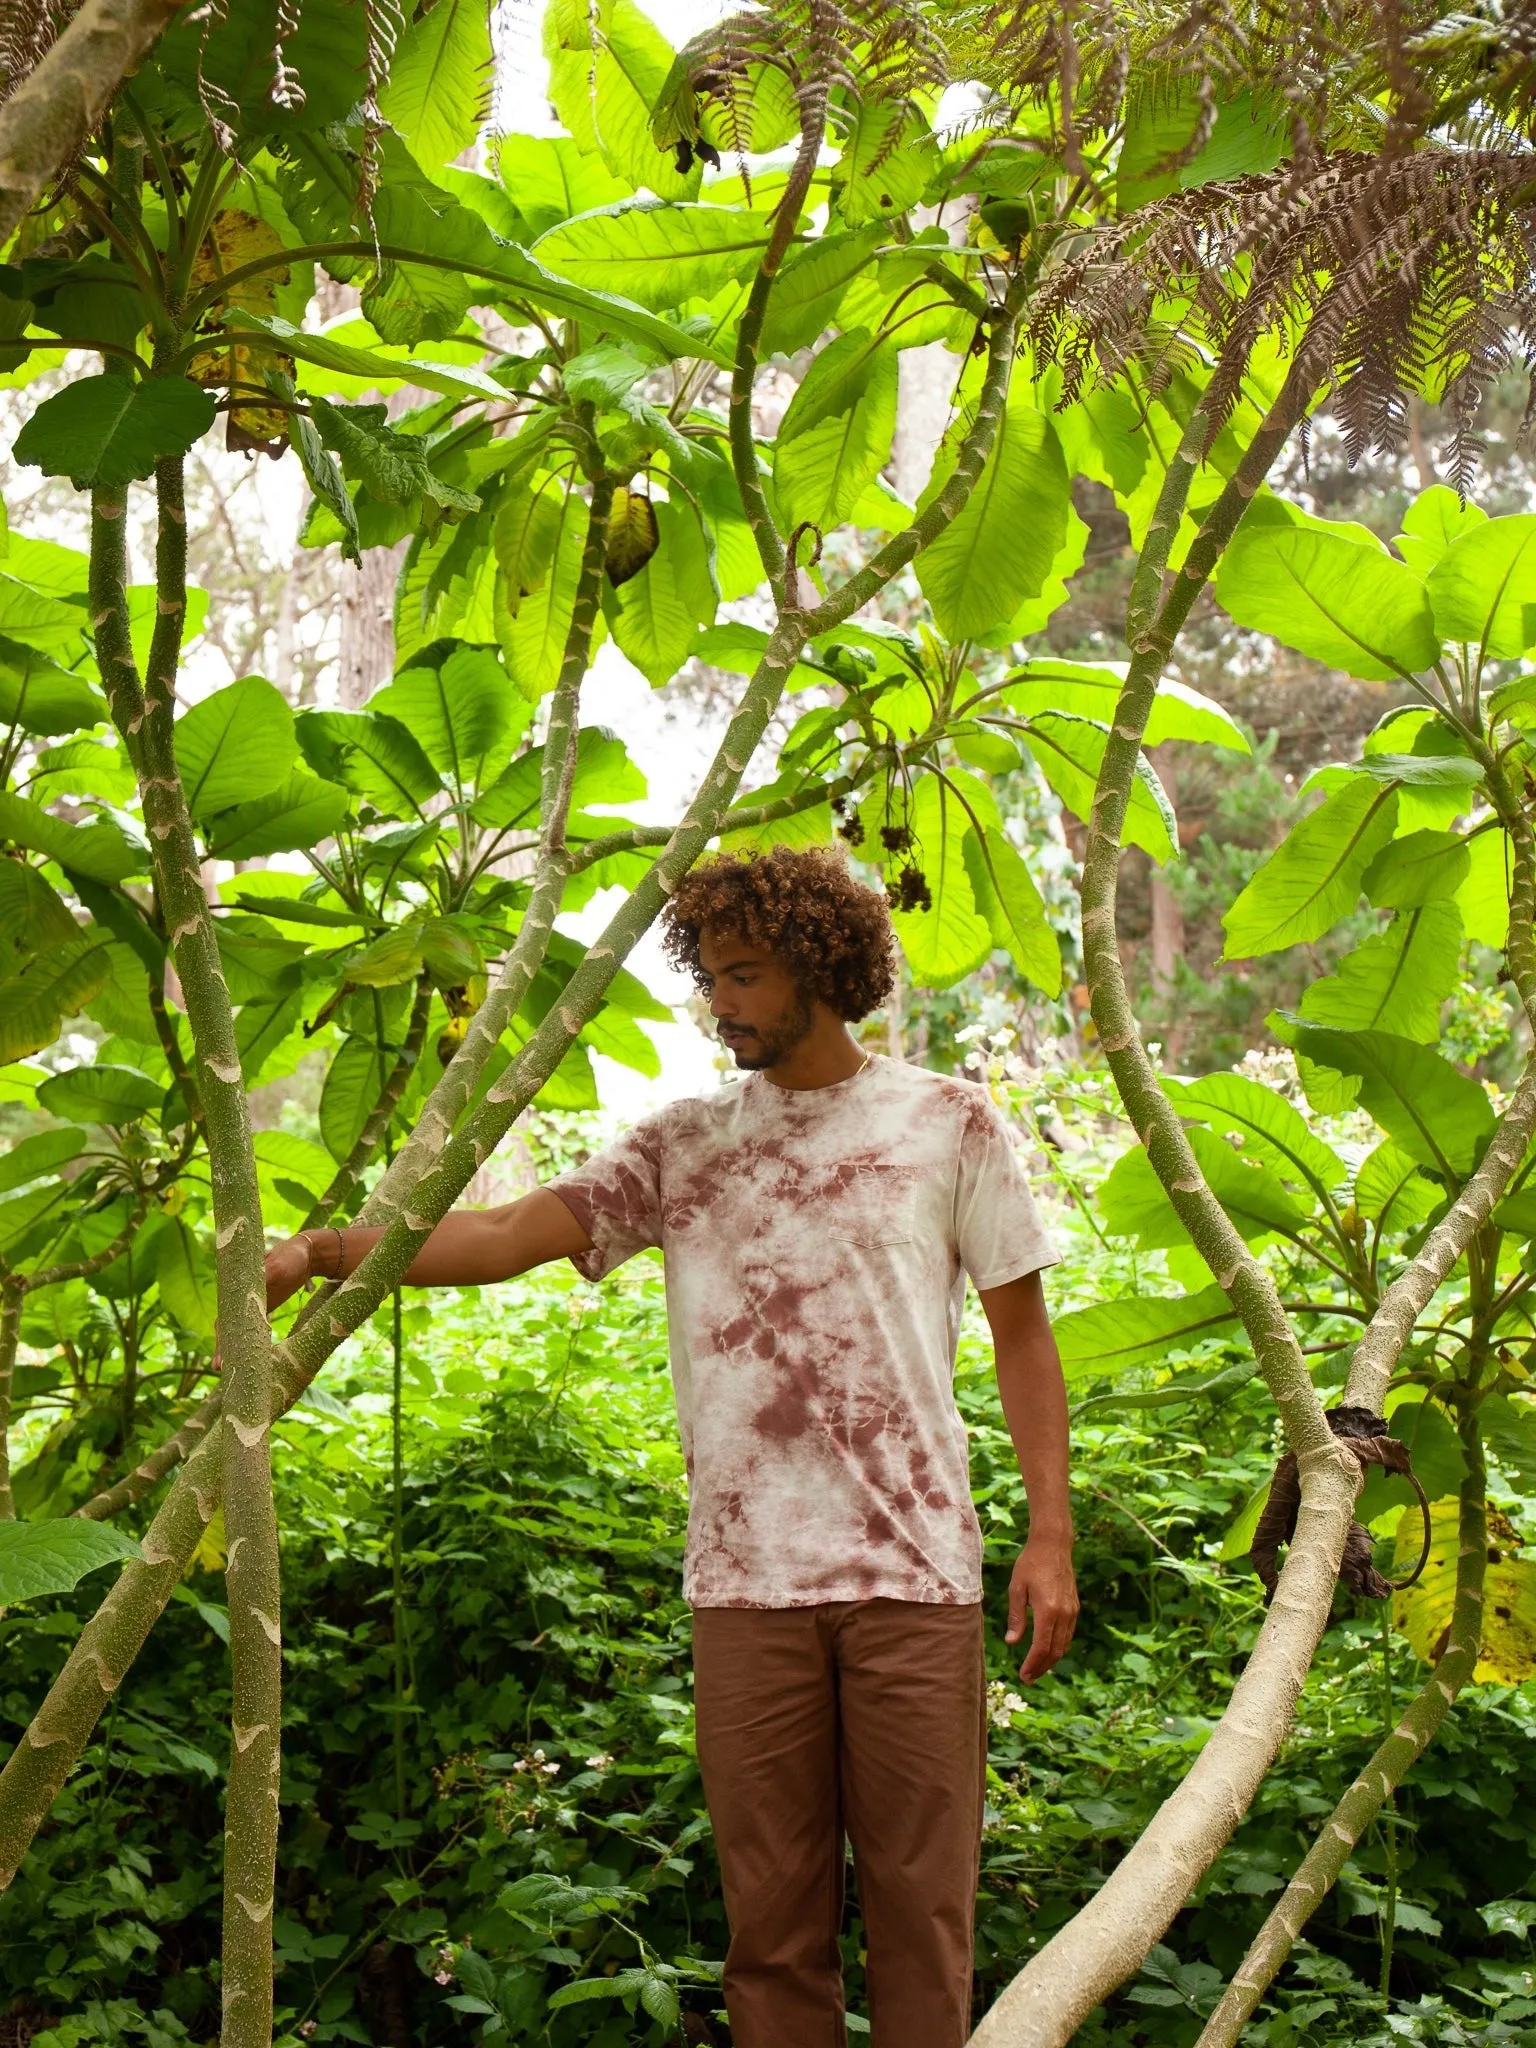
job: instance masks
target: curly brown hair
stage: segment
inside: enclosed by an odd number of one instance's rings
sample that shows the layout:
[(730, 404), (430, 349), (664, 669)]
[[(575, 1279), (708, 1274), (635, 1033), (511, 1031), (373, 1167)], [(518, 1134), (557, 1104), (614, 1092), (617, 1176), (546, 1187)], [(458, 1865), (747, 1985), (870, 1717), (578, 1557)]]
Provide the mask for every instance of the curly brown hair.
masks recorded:
[(703, 932), (730, 934), (762, 947), (783, 961), (804, 993), (821, 1000), (848, 1022), (860, 1020), (887, 1000), (895, 978), (895, 941), (885, 897), (854, 879), (842, 855), (832, 847), (776, 848), (752, 855), (719, 854), (699, 864), (680, 883), (663, 912), (662, 944), (669, 959), (708, 989), (698, 950)]

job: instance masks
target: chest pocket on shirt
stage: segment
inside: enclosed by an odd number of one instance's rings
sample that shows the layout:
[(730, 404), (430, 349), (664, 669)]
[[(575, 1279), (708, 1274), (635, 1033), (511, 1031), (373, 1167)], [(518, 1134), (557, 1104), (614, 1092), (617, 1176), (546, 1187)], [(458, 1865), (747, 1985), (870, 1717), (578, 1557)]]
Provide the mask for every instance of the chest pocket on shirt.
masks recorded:
[(914, 1234), (915, 1179), (907, 1168), (883, 1164), (862, 1164), (850, 1170), (848, 1182), (831, 1198), (827, 1223), (828, 1236), (836, 1240), (869, 1249), (909, 1242)]

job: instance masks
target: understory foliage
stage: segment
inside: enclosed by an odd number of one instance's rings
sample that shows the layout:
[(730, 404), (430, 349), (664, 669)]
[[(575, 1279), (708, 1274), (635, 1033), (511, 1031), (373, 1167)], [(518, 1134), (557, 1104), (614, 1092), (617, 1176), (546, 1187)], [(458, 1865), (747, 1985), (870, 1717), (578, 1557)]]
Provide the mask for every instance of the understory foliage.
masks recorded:
[[(988, 2043), (1238, 2037), (1346, 1862), (1361, 1849), (1258, 2039), (1367, 2024), (1346, 1941), (1357, 1898), (1377, 1900), (1383, 2001), (1411, 1967), (1464, 2006), (1384, 2015), (1398, 2032), (1524, 2017), (1496, 1945), (1524, 1913), (1512, 1877), (1482, 1975), (1407, 1894), (1401, 1782), (1466, 1684), (1492, 1754), (1536, 1664), (1536, 1570), (1488, 1497), (1536, 1485), (1530, 1356), (1536, 1072), (1487, 1074), (1451, 1000), (1481, 947), (1535, 1022), (1536, 514), (1485, 515), (1471, 493), (1483, 393), (1531, 349), (1528, 22), (1403, 9), (892, 8), (811, 0), (732, 18), (676, 52), (630, 0), (550, 0), (541, 21), (558, 136), (488, 126), (493, 27), (485, 5), (231, 4), (179, 13), (130, 76), (93, 80), (89, 131), (41, 163), (0, 268), (0, 369), (22, 394), (13, 461), (67, 487), (87, 548), (7, 527), (0, 559), (0, 1082), (13, 1141), (0, 1158), (0, 1593), (18, 1673), (0, 1793), (0, 1870), (34, 2007), (86, 2038), (393, 2038), (428, 1981), (488, 2038), (663, 2039), (712, 1998), (720, 1928), (687, 1748), (683, 1629), (672, 1589), (679, 1488), (657, 1397), (654, 1296), (612, 1310), (611, 1415), (548, 1364), (493, 1395), (462, 1361), (414, 1408), (400, 1275), (521, 1114), (595, 1109), (598, 1053), (654, 1076), (663, 1005), (623, 963), (701, 851), (840, 840), (889, 897), (911, 987), (958, 991), (1000, 963), (1049, 1003), (1077, 964), (1128, 1131), (1112, 1166), (1072, 1189), (1107, 1272), (1058, 1318), (1099, 1501), (1190, 1461), (1159, 1411), (1226, 1402), (1204, 1473), (1093, 1558), (1103, 1611), (1052, 1707), (998, 1710), (999, 1802), (983, 1915)], [(1252, 736), (1179, 673), (1178, 638), (1195, 605), (1394, 699), (1357, 757), (1318, 770), (1297, 821), (1222, 907), (1228, 960), (1326, 943), (1333, 968), (1267, 1024), (1273, 1060), (1187, 1078), (1158, 1070), (1135, 1026), (1115, 934), (1122, 849), (1177, 873), (1180, 821), (1149, 756), (1165, 744), (1251, 755)], [(304, 473), (307, 545), (351, 560), (400, 547), (392, 676), (359, 707), (295, 706), (261, 675), (203, 686), (198, 635), (219, 594), (187, 583), (186, 457), (213, 431)], [(1427, 1568), (1389, 1613), (1399, 1719), (1341, 1705), (1340, 1733), (1382, 1732), (1371, 1774), (1265, 1780), (1329, 1609), (1359, 1473), (1322, 1414), (1340, 1396), (1407, 1444), (1428, 1503)], [(714, 758), (681, 817), (658, 824), (624, 735), (582, 718), (582, 684), (607, 639), (658, 690), (695, 662), (740, 681)], [(1274, 488), (1281, 454), (1326, 406), (1350, 458), (1397, 441), (1412, 401), (1451, 409), (1453, 481), (1416, 494), (1391, 542)], [(1060, 659), (1044, 636), (1085, 566), (1090, 497), (1110, 498), (1137, 554), (1116, 660)], [(266, 1326), (259, 1275), (267, 1234), (356, 1216), (386, 1232), (357, 1274)], [(1276, 1416), (1300, 1470), (1301, 1522), (1268, 1620), (1206, 1554), (1252, 1541)], [(0, 196), (14, 197), (27, 120), (89, 25), (33, 8), (4, 47)], [(949, 414), (915, 504), (889, 480), (914, 350), (943, 358)], [(325, 1366), (345, 1339), (383, 1318), (392, 1392), (359, 1448)], [(1373, 1474), (1355, 1510), (1408, 1573), (1417, 1527), (1400, 1480)], [(145, 1773), (172, 1783), (184, 1842), (169, 1876), (130, 1794)], [(321, 1068), (315, 1117), (253, 1130), (249, 1095)], [(1082, 851), (1076, 927), (1034, 828), (1065, 816)], [(1003, 1554), (1013, 1527), (992, 1419), (978, 1481)], [(1186, 1897), (1167, 1873), (1212, 1869), (1187, 1925), (1209, 1963), (1160, 1944)], [(1323, 1667), (1355, 1699), (1356, 1622)], [(134, 2011), (143, 1969), (169, 1970), (162, 2018)], [(521, 1312), (558, 1352), (557, 1284)], [(94, 1932), (38, 1943), (40, 1899)], [(423, 1657), (422, 1614), (452, 1622), (453, 1660)], [(1262, 1926), (1209, 1901), (1279, 1891)], [(1089, 2018), (1143, 1961), (1129, 2017)], [(608, 921), (589, 944), (555, 921), (590, 909)], [(1099, 1435), (1107, 1400), (1150, 1419)], [(1306, 1820), (1331, 1816), (1291, 1878)]]

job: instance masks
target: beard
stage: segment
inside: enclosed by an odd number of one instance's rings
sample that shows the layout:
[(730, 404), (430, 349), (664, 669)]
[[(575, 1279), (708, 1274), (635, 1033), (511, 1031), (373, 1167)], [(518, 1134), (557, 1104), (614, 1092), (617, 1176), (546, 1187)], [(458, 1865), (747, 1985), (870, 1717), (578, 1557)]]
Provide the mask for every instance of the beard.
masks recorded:
[(760, 1028), (734, 1027), (729, 1038), (721, 1033), (739, 1069), (760, 1072), (777, 1064), (809, 1035), (814, 1027), (814, 1013), (809, 998), (798, 995), (773, 1023)]

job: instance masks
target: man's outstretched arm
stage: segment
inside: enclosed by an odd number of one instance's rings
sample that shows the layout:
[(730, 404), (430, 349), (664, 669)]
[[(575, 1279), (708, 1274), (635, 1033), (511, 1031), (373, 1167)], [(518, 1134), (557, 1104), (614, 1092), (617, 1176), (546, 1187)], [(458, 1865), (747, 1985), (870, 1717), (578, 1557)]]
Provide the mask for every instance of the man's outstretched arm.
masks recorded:
[(1006, 1640), (1014, 1644), (1023, 1638), (1027, 1610), (1034, 1620), (1029, 1650), (1020, 1677), (1030, 1684), (1059, 1660), (1071, 1643), (1079, 1610), (1072, 1560), (1073, 1533), (1069, 1489), (1068, 1402), (1056, 1344), (1051, 1331), (1039, 1272), (979, 1294), (993, 1337), (1001, 1402), (1029, 1500), (1029, 1538), (1012, 1574)]
[[(590, 1250), (591, 1241), (561, 1197), (543, 1187), (513, 1202), (490, 1210), (453, 1210), (432, 1232), (403, 1278), (406, 1285), (476, 1285), (505, 1280), (538, 1266)], [(307, 1230), (273, 1248), (266, 1260), (268, 1308), (275, 1308), (313, 1278), (338, 1279), (355, 1270), (384, 1233), (381, 1228), (354, 1227)]]

